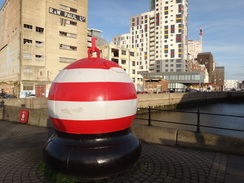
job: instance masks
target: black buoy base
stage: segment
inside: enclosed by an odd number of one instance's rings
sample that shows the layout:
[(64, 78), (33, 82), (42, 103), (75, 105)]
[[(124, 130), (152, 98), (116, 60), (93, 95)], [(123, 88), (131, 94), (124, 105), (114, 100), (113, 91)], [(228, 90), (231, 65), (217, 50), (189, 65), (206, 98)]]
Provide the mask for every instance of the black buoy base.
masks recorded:
[(44, 157), (49, 167), (60, 173), (76, 177), (89, 178), (102, 178), (111, 176), (119, 173), (124, 170), (128, 169), (130, 167), (139, 159), (141, 152), (141, 145), (139, 139), (132, 133), (130, 129), (126, 129), (121, 131), (109, 133), (101, 134), (70, 134), (57, 131), (55, 133), (47, 142), (44, 148)]

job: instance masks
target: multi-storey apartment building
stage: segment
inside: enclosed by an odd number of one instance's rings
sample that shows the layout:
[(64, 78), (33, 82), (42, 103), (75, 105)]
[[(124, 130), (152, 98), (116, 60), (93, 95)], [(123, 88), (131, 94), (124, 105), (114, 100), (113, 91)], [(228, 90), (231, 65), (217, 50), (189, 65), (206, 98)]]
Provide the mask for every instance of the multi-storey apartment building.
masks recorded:
[(125, 34), (130, 38), (131, 42), (121, 41), (126, 35), (122, 35), (113, 37), (113, 42), (118, 45), (121, 45), (125, 47), (137, 48), (139, 52), (138, 61), (138, 71), (163, 72), (186, 72), (187, 48), (187, 41), (188, 36), (187, 32), (188, 0), (151, 0), (151, 11), (137, 15), (131, 17), (130, 34), (131, 35)]
[[(187, 64), (188, 50), (187, 52), (188, 33), (187, 29), (188, 27), (187, 23), (188, 11), (188, 0), (151, 0), (151, 11), (130, 17), (130, 34), (126, 34), (113, 37), (113, 42), (117, 45), (122, 46), (126, 48), (136, 48), (138, 51), (138, 59), (137, 63), (139, 72), (144, 71), (152, 73), (177, 72), (187, 72)], [(132, 41), (124, 41), (125, 37), (129, 38)]]
[(88, 0), (57, 0), (53, 1), (35, 0), (6, 0), (0, 11), (0, 89), (2, 84), (10, 86), (10, 91), (4, 91), (20, 97), (24, 97), (29, 94), (35, 94), (39, 97), (47, 96), (51, 83), (58, 73), (61, 70), (69, 64), (81, 58), (87, 57), (87, 14)]
[(113, 43), (120, 46), (122, 48), (129, 48), (127, 49), (131, 48), (131, 34), (129, 33), (125, 34), (124, 34), (116, 36), (113, 37)]
[(108, 60), (110, 60), (116, 63), (122, 67), (131, 78), (132, 79), (134, 83), (136, 88), (137, 88), (138, 81), (137, 78), (137, 63), (136, 65), (137, 57), (137, 49), (132, 49), (122, 48), (119, 46), (112, 43), (104, 45), (97, 47), (100, 49), (101, 53), (101, 58)]
[(151, 11), (147, 13), (142, 14), (131, 17), (132, 48), (139, 48), (140, 57), (139, 70), (148, 70), (151, 72), (185, 72), (186, 70), (185, 66), (187, 58), (187, 42), (188, 38), (187, 29), (188, 4), (187, 0), (151, 0)]

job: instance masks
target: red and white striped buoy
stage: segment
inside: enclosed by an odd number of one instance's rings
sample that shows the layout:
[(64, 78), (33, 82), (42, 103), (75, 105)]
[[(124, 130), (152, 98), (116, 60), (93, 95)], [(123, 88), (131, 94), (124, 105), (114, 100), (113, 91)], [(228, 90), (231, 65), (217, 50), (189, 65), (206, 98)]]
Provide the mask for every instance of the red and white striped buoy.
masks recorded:
[(137, 108), (137, 97), (134, 85), (131, 79), (119, 65), (111, 61), (100, 58), (99, 50), (97, 53), (97, 58), (91, 57), (90, 52), (94, 50), (88, 50), (88, 58), (79, 60), (69, 65), (60, 72), (55, 79), (50, 89), (48, 100), (48, 108), (50, 117), (54, 125), (56, 130), (63, 132), (77, 134), (93, 134), (113, 132), (129, 128), (135, 116)]

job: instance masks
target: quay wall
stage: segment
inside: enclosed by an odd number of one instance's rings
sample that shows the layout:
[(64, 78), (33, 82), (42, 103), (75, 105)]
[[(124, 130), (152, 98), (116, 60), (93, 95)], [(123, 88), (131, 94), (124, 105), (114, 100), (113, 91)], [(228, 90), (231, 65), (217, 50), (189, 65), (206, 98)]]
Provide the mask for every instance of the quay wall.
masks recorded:
[(142, 94), (138, 95), (138, 108), (143, 108), (151, 106), (152, 107), (170, 108), (183, 107), (189, 105), (193, 105), (206, 104), (210, 102), (223, 101), (227, 100), (228, 99), (233, 99), (242, 98), (244, 101), (244, 92), (196, 92), (192, 93), (172, 93), (152, 94)]
[[(187, 93), (172, 93), (150, 94), (138, 94), (138, 107), (140, 108), (149, 107), (147, 106), (155, 107), (160, 106), (164, 107), (168, 106), (177, 107), (181, 105), (190, 104), (194, 103), (209, 102), (219, 100), (231, 99), (240, 98), (244, 99), (244, 92), (191, 92)], [(47, 98), (22, 98), (18, 99), (0, 99), (0, 107), (1, 107), (2, 102), (4, 106), (12, 106), (31, 109), (47, 109)]]

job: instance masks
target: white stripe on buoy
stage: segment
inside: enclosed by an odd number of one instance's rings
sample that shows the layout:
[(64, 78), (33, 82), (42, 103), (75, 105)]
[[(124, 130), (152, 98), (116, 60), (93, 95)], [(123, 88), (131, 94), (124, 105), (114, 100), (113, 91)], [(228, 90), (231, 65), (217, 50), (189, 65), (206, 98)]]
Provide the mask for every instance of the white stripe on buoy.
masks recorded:
[(60, 72), (54, 80), (53, 82), (67, 83), (82, 82), (120, 82), (131, 83), (133, 82), (130, 77), (128, 77), (127, 73), (121, 68), (112, 68), (108, 70), (109, 69), (89, 69), (85, 68), (85, 69), (67, 69), (60, 71)]
[(58, 119), (77, 120), (102, 120), (119, 118), (131, 116), (136, 114), (137, 108), (137, 99), (133, 99), (131, 100), (124, 100), (106, 101), (84, 102), (57, 101), (49, 100), (48, 103), (48, 108), (50, 117)]

